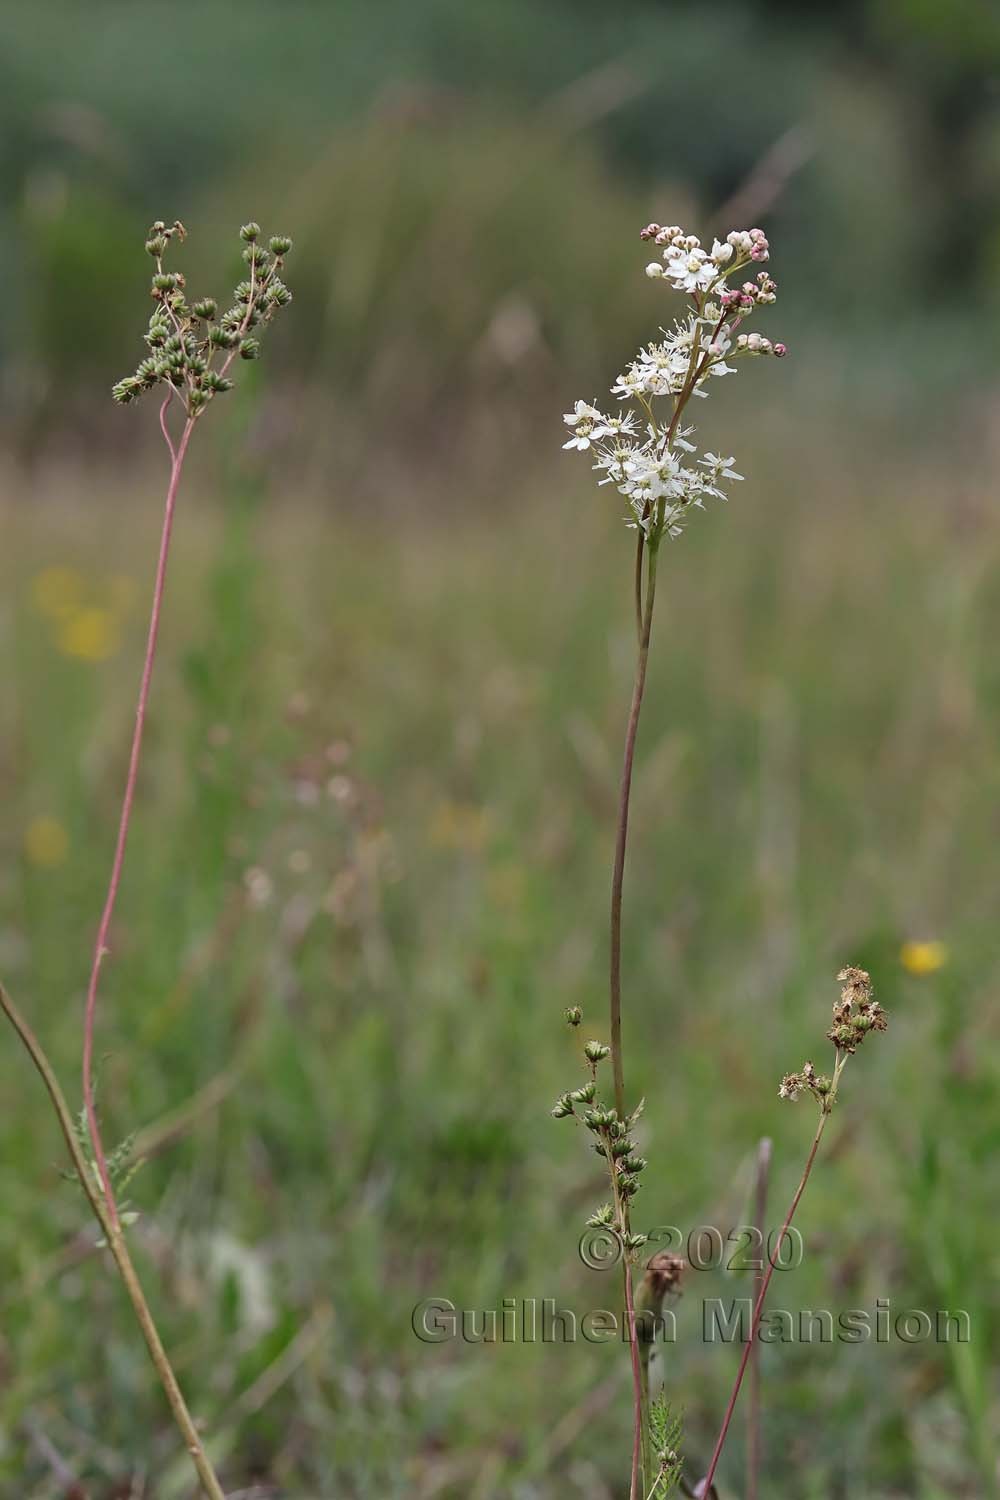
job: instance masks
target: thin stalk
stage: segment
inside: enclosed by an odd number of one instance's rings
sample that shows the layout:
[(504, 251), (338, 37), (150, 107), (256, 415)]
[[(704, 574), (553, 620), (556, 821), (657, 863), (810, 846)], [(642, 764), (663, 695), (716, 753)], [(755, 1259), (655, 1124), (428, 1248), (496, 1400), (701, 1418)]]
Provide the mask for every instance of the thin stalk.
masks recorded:
[(628, 1240), (630, 1231), (628, 1201), (620, 1192), (615, 1161), (606, 1137), (604, 1147), (614, 1201), (616, 1227), (622, 1250), (624, 1294), (633, 1379), (633, 1446), (629, 1500), (640, 1500), (640, 1479), (643, 1468), (643, 1444), (646, 1383), (640, 1358)]
[[(625, 1118), (623, 1069), (621, 1043), (621, 940), (623, 883), (628, 831), (630, 796), (636, 740), (645, 684), (655, 596), (659, 538), (655, 536), (639, 546), (637, 554), (637, 585), (641, 584), (641, 564), (643, 549), (647, 555), (646, 595), (641, 617), (635, 679), (626, 735), (620, 795), (611, 896), (610, 990), (611, 1046), (616, 1111), (620, 1119)], [(625, 1297), (633, 1378), (634, 1424), (630, 1500), (638, 1500), (643, 1462), (643, 1443), (645, 1402), (643, 1377), (634, 1312), (631, 1266), (626, 1248), (623, 1263)], [(621, 1205), (621, 1221), (626, 1237), (629, 1229), (627, 1206)], [(637, 588), (637, 603), (641, 595), (641, 588)], [(612, 1178), (614, 1182), (614, 1166), (611, 1162)]]
[(630, 1500), (637, 1500), (642, 1493), (640, 1486), (640, 1478), (643, 1468), (643, 1456), (645, 1401), (644, 1383), (638, 1344), (633, 1291), (631, 1263), (626, 1249), (623, 1259), (626, 1313), (628, 1324), (634, 1395), (632, 1464), (630, 1486)]
[(187, 449), (196, 418), (188, 416), (176, 446), (172, 443), (166, 424), (166, 408), (170, 399), (169, 393), (161, 410), (161, 428), (171, 455), (171, 473), (166, 495), (159, 554), (154, 584), (145, 656), (142, 670), (130, 756), (109, 883), (96, 938), (86, 999), (82, 1055), (82, 1089), (88, 1132), (107, 1211), (112, 1227), (119, 1229), (119, 1216), (96, 1112), (93, 1082), (93, 1052), (100, 970), (108, 950), (107, 944), (121, 878), (139, 768), (145, 722), (156, 652), (170, 544), (178, 490)]
[(754, 1307), (749, 1335), (744, 1347), (734, 1384), (729, 1399), (707, 1473), (702, 1483), (702, 1493), (708, 1495), (721, 1457), (762, 1316), (765, 1298), (786, 1236), (810, 1176), (834, 1101), (838, 1079), (844, 1063), (845, 1054), (839, 1054), (831, 1091), (821, 1108), (818, 1125), (799, 1184), (793, 1197), (780, 1232), (774, 1254), (770, 1257)]
[(634, 577), (635, 613), (637, 636), (637, 641), (641, 642), (643, 626), (643, 565), (645, 536), (641, 526), (637, 531), (637, 542)]
[[(746, 1500), (758, 1500), (761, 1459), (761, 1385), (760, 1348), (757, 1340), (753, 1338), (750, 1342), (750, 1378), (748, 1423)], [(761, 1138), (757, 1156), (753, 1224), (760, 1232), (763, 1246), (766, 1227), (767, 1204), (772, 1144), (769, 1138)], [(755, 1299), (759, 1299), (764, 1283), (764, 1268), (762, 1262), (754, 1274)]]
[(621, 954), (623, 885), (628, 833), (630, 799), (636, 739), (645, 685), (656, 585), (659, 538), (654, 537), (647, 542), (647, 576), (645, 605), (643, 610), (631, 706), (627, 725), (620, 790), (611, 897), (610, 933), (610, 1037), (616, 1110), (620, 1118), (625, 1118), (623, 1069), (621, 1035)]
[(85, 1159), (64, 1094), (42, 1046), (4, 988), (0, 984), (0, 1006), (23, 1044), (47, 1091), (78, 1179), (105, 1238), (125, 1287), (174, 1418), (196, 1471), (204, 1494), (211, 1500), (225, 1500), (224, 1492), (204, 1447), (159, 1335), (120, 1227), (112, 1219), (104, 1194), (95, 1183), (92, 1169)]
[(653, 1460), (649, 1419), (650, 1413), (650, 1394), (649, 1365), (650, 1355), (648, 1346), (644, 1343), (641, 1350), (641, 1421), (642, 1443), (642, 1480), (644, 1490), (652, 1484)]

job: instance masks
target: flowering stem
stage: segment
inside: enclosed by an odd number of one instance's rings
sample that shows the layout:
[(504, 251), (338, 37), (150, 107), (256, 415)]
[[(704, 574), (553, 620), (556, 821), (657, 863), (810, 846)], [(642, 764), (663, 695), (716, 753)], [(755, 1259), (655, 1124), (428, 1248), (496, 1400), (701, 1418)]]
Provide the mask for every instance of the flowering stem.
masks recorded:
[(645, 685), (655, 593), (659, 538), (651, 537), (648, 542), (646, 601), (643, 610), (632, 699), (626, 734), (621, 782), (612, 884), (610, 930), (610, 1006), (611, 1048), (616, 1110), (620, 1118), (625, 1118), (621, 1030), (621, 936), (623, 880), (627, 845), (630, 799), (635, 747)]
[(91, 1166), (87, 1163), (76, 1134), (73, 1120), (60, 1085), (40, 1043), (1, 984), (0, 1006), (22, 1042), (48, 1093), (78, 1179), (103, 1233), (127, 1292), (176, 1423), (195, 1468), (204, 1494), (211, 1500), (225, 1500), (224, 1492), (205, 1450), (159, 1335), (120, 1227), (113, 1221), (105, 1198), (97, 1186)]
[(166, 407), (170, 399), (169, 393), (161, 410), (161, 427), (171, 453), (171, 473), (166, 495), (159, 555), (155, 578), (146, 649), (140, 684), (130, 756), (109, 883), (95, 944), (85, 1007), (82, 1065), (82, 1087), (88, 1131), (110, 1224), (116, 1232), (119, 1228), (119, 1216), (96, 1113), (93, 1083), (93, 1049), (100, 969), (107, 950), (107, 942), (121, 879), (125, 851), (135, 796), (146, 714), (155, 658), (176, 500), (185, 457), (195, 420), (189, 415), (175, 447), (171, 442), (166, 425)]
[[(643, 535), (641, 531), (636, 563), (636, 602), (640, 617), (638, 651), (632, 700), (626, 734), (612, 883), (611, 908), (610, 1004), (611, 1046), (616, 1111), (620, 1120), (625, 1120), (624, 1083), (621, 1043), (621, 936), (623, 883), (628, 831), (629, 807), (636, 738), (644, 691), (654, 606), (659, 538), (655, 535), (648, 540), (645, 549), (648, 555), (645, 606), (641, 604), (641, 567), (643, 552)], [(634, 1428), (630, 1500), (637, 1500), (642, 1463), (645, 1396), (635, 1319), (631, 1267), (627, 1246), (628, 1214), (623, 1203), (619, 1212), (625, 1238), (624, 1285), (634, 1392)], [(611, 1161), (612, 1183), (615, 1177), (614, 1165)]]
[(801, 1178), (786, 1215), (774, 1252), (770, 1258), (755, 1303), (749, 1332), (706, 1476), (702, 1482), (701, 1493), (706, 1496), (710, 1494), (712, 1484), (725, 1443), (763, 1313), (764, 1304), (769, 1286), (782, 1249), (783, 1243), (809, 1179), (835, 1098), (837, 1083), (845, 1061), (845, 1054), (839, 1054), (830, 1093), (821, 1106), (818, 1125)]

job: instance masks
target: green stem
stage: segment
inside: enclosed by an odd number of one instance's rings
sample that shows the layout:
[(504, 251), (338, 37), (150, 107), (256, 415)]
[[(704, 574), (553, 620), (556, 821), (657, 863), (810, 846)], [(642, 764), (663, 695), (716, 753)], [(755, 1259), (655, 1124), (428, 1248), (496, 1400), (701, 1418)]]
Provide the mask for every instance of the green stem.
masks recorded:
[(205, 1450), (161, 1340), (120, 1227), (114, 1221), (77, 1138), (73, 1120), (59, 1082), (39, 1041), (4, 988), (0, 984), (0, 1006), (22, 1042), (48, 1093), (77, 1176), (107, 1243), (127, 1292), (176, 1423), (199, 1478), (203, 1492), (211, 1500), (225, 1500), (224, 1492)]

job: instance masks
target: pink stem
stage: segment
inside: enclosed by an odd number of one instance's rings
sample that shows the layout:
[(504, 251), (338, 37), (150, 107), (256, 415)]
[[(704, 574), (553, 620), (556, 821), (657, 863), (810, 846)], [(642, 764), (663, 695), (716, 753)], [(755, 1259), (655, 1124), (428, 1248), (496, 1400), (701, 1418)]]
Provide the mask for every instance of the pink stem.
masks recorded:
[(96, 939), (85, 1007), (82, 1068), (83, 1097), (89, 1136), (105, 1200), (113, 1227), (119, 1228), (118, 1212), (95, 1109), (93, 1083), (93, 1048), (99, 976), (102, 962), (108, 951), (107, 942), (121, 878), (128, 833), (134, 802), (145, 720), (156, 651), (168, 558), (177, 494), (186, 451), (195, 423), (189, 415), (175, 449), (166, 427), (165, 402), (161, 412), (161, 427), (172, 457), (171, 474), (166, 496), (159, 555), (154, 586), (145, 657), (141, 679), (129, 763), (109, 884)]
[(770, 1258), (755, 1304), (749, 1336), (745, 1344), (739, 1367), (707, 1474), (701, 1484), (699, 1494), (710, 1496), (712, 1483), (720, 1460), (762, 1315), (766, 1296), (784, 1240), (808, 1181), (817, 1153), (829, 1111), (823, 1111), (801, 1179), (790, 1206), (780, 1233), (774, 1253)]

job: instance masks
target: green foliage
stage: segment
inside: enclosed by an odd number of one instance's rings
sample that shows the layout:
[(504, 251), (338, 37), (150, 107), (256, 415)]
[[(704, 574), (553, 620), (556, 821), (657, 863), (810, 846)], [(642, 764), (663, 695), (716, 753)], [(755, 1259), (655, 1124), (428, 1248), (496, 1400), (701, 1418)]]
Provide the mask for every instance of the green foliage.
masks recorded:
[(655, 1476), (650, 1476), (647, 1491), (647, 1500), (662, 1500), (675, 1490), (683, 1469), (683, 1457), (680, 1450), (683, 1430), (683, 1418), (671, 1408), (665, 1396), (660, 1395), (650, 1404), (649, 1413), (650, 1438), (653, 1461), (659, 1466)]

